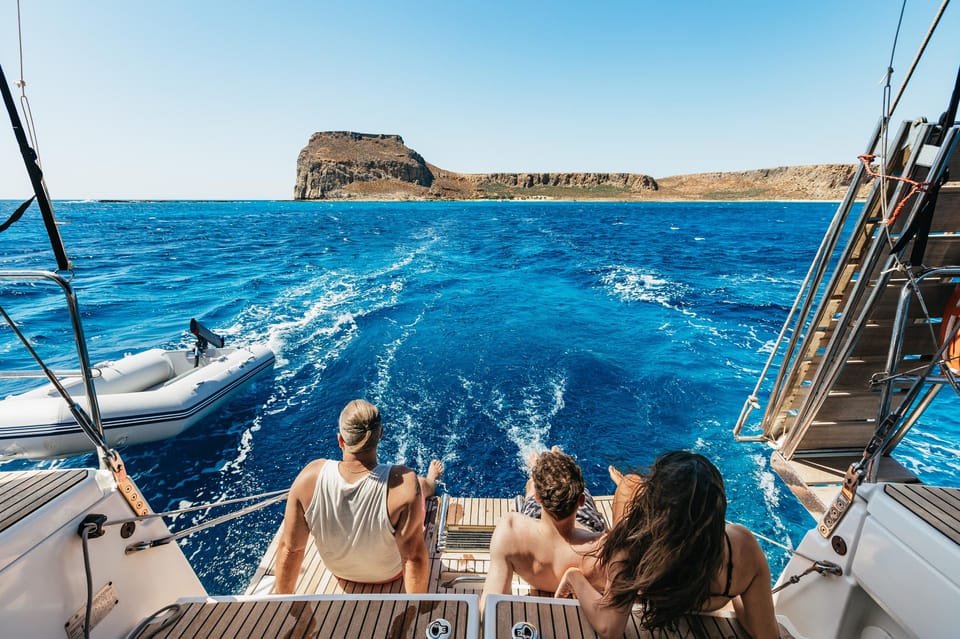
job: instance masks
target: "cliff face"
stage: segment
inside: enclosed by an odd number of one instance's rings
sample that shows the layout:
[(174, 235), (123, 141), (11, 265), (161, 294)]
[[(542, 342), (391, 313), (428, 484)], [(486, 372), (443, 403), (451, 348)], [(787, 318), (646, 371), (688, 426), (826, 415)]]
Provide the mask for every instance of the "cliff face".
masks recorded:
[[(806, 166), (780, 167), (739, 172), (693, 174), (662, 178), (659, 182), (664, 190), (681, 199), (840, 199), (845, 195), (858, 165), (836, 164), (822, 164)], [(865, 191), (860, 194), (866, 196)]]
[(407, 147), (399, 135), (367, 134), (336, 131), (314, 133), (298, 158), (294, 199), (444, 199), (618, 197), (657, 189), (656, 181), (651, 176), (619, 173), (521, 173), (461, 174), (440, 169), (426, 163), (420, 155)]
[(406, 146), (400, 136), (336, 131), (315, 133), (298, 156), (294, 199), (384, 199), (583, 199), (606, 200), (719, 200), (842, 199), (855, 173), (855, 165), (837, 164), (785, 167), (738, 172), (692, 174), (655, 179), (647, 175), (622, 173), (514, 173), (462, 174), (444, 170), (429, 164), (417, 153)]
[(424, 187), (430, 187), (434, 178), (421, 155), (406, 147), (400, 135), (366, 134), (342, 131), (315, 133), (298, 156), (294, 199), (322, 199), (334, 196), (344, 187), (357, 182), (371, 182), (381, 180), (393, 180)]
[(553, 187), (593, 188), (606, 186), (625, 189), (632, 191), (657, 190), (658, 186), (656, 181), (650, 176), (638, 174), (614, 173), (496, 173), (474, 176), (478, 183), (497, 184), (503, 186), (525, 188), (530, 189), (538, 186)]

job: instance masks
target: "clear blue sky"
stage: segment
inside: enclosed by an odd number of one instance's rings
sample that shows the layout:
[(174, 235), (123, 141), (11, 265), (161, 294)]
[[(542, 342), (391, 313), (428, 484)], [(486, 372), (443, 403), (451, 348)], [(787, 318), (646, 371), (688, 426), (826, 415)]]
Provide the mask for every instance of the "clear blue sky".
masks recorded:
[[(881, 86), (900, 9), (900, 0), (616, 2), (489, 0), (482, 2), (246, 1), (81, 2), (62, 0), (22, 0), (24, 74), (50, 193), (54, 198), (292, 198), (297, 155), (314, 131), (337, 130), (400, 134), (411, 148), (439, 167), (460, 172), (525, 171), (599, 171), (644, 173), (657, 177), (688, 173), (855, 161), (881, 113)], [(960, 60), (960, 7), (953, 6), (896, 117), (935, 116), (943, 110)], [(909, 4), (894, 63), (896, 91), (940, 2), (927, 0)], [(5, 117), (0, 128), (0, 198), (24, 198), (30, 191)], [(0, 0), (0, 60), (11, 83), (20, 77), (15, 0)]]

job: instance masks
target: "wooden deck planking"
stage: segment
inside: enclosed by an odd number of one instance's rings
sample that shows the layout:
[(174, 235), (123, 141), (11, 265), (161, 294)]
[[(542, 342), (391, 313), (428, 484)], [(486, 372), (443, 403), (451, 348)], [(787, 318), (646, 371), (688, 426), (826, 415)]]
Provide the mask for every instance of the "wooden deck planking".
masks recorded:
[(437, 542), (443, 546), (442, 550), (457, 552), (485, 552), (489, 547), (489, 542), (496, 524), (504, 514), (514, 509), (515, 500), (503, 498), (447, 498), (446, 517), (443, 523), (443, 532)]
[[(484, 629), (484, 639), (515, 639), (513, 629), (516, 624), (525, 622), (534, 628), (540, 637), (555, 639), (593, 639), (597, 636), (587, 621), (576, 601), (541, 598), (491, 597)], [(713, 613), (693, 614), (684, 616), (672, 631), (652, 632), (641, 627), (639, 615), (635, 612), (627, 624), (623, 638), (631, 639), (750, 639), (748, 634), (731, 613)], [(789, 636), (782, 627), (781, 636)]]
[(884, 487), (884, 492), (900, 504), (944, 535), (955, 543), (960, 545), (960, 489), (951, 489), (919, 485), (897, 484), (889, 484)]
[[(276, 598), (271, 600), (220, 600), (192, 601), (181, 604), (181, 614), (170, 627), (155, 636), (167, 639), (252, 639), (266, 637), (284, 637), (290, 639), (304, 639), (318, 637), (389, 637), (397, 639), (428, 636), (427, 629), (440, 618), (449, 622), (452, 631), (450, 636), (463, 639), (472, 638), (471, 623), (478, 624), (477, 598), (432, 597), (428, 595), (417, 597), (312, 598), (297, 600)], [(145, 627), (144, 632), (156, 631), (160, 626), (160, 620)]]
[(607, 524), (608, 529), (613, 525), (613, 514), (612, 509), (613, 499), (613, 495), (605, 495), (603, 496), (594, 496), (593, 498), (597, 509), (604, 518)]
[(228, 617), (228, 623), (222, 625), (218, 630), (218, 634), (211, 636), (211, 639), (225, 639), (239, 635), (246, 626), (261, 615), (266, 608), (263, 602), (255, 602), (250, 601), (244, 602), (234, 607), (233, 614)]
[(87, 478), (88, 470), (43, 471), (28, 471), (5, 474), (0, 482), (0, 532), (14, 525)]
[[(480, 551), (439, 553), (434, 550), (435, 520), (437, 516), (437, 500), (431, 500), (428, 504), (427, 522), (425, 533), (430, 559), (430, 592), (474, 592), (478, 586), (463, 585), (448, 590), (439, 588), (440, 582), (445, 581), (449, 573), (485, 575), (489, 564), (489, 554)], [(295, 590), (295, 594), (354, 594), (399, 593), (403, 591), (401, 579), (386, 584), (358, 584), (339, 580), (327, 570), (311, 541), (307, 546), (300, 574)], [(512, 507), (512, 499), (499, 499), (457, 498), (450, 501), (456, 506), (454, 517), (460, 526), (488, 525)], [(279, 529), (264, 556), (246, 592), (250, 594), (258, 592), (263, 580), (274, 576), (280, 531)], [(518, 589), (526, 585), (518, 581)]]

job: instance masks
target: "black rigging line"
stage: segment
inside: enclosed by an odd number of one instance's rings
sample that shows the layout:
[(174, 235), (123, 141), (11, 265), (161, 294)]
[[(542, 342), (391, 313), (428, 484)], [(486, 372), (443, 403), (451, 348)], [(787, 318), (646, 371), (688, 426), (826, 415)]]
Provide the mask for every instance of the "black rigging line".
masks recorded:
[(57, 263), (57, 269), (61, 271), (67, 271), (72, 269), (72, 265), (66, 253), (59, 231), (54, 213), (35, 151), (29, 144), (4, 72), (0, 65), (0, 91), (14, 131), (37, 201)]

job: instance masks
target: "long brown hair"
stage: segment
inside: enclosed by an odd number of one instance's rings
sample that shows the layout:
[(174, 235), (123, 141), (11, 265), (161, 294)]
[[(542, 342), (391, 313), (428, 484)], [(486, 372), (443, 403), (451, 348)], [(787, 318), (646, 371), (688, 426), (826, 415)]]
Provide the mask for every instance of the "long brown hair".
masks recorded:
[(642, 484), (628, 505), (621, 520), (610, 530), (597, 554), (611, 578), (611, 588), (604, 596), (605, 605), (623, 609), (638, 599), (643, 605), (641, 624), (649, 629), (670, 628), (682, 614), (702, 608), (710, 597), (710, 584), (722, 565), (725, 524), (726, 499), (721, 475), (711, 462), (701, 455), (684, 450), (662, 454), (645, 475)]

